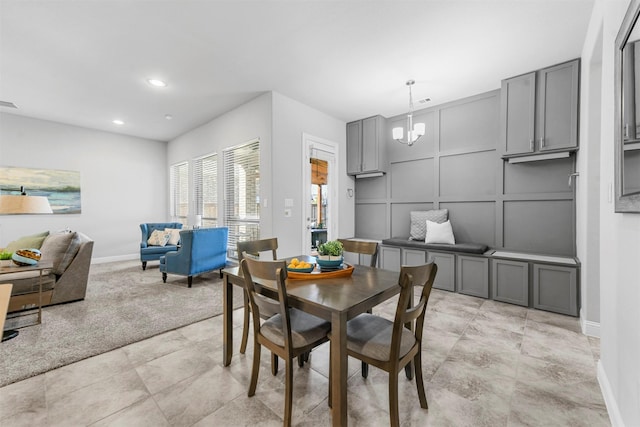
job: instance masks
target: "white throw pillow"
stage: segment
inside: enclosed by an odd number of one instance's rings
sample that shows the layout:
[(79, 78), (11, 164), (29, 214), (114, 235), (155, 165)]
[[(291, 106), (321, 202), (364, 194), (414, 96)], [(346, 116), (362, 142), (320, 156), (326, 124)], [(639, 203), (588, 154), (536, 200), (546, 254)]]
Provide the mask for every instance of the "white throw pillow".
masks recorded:
[(165, 228), (165, 233), (170, 235), (170, 237), (167, 243), (167, 244), (177, 246), (180, 241), (180, 229), (170, 228)]
[(170, 235), (160, 230), (154, 230), (149, 238), (147, 242), (149, 246), (165, 246), (167, 243), (170, 237)]
[(455, 244), (455, 240), (452, 229), (450, 221), (448, 220), (442, 223), (433, 222), (428, 220), (426, 222), (426, 234), (425, 243), (430, 244), (440, 243), (443, 244)]

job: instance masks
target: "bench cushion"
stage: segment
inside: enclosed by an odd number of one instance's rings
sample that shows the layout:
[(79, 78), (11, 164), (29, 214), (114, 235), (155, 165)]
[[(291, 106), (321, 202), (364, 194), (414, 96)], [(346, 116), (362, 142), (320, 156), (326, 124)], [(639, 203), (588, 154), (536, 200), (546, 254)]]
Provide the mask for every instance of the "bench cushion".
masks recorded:
[(460, 242), (452, 245), (450, 244), (427, 244), (423, 241), (412, 240), (407, 237), (394, 237), (387, 239), (382, 240), (383, 245), (399, 246), (420, 249), (426, 249), (468, 253), (477, 254), (482, 254), (488, 250), (488, 246), (484, 244), (472, 243), (464, 243)]

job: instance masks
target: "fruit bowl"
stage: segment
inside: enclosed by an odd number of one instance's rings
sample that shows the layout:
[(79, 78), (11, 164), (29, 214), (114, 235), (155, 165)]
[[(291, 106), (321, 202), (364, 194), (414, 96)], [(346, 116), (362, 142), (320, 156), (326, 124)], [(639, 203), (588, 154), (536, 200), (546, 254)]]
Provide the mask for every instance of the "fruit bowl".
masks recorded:
[(315, 264), (311, 264), (311, 266), (307, 268), (293, 268), (287, 267), (287, 270), (291, 272), (306, 273), (310, 273), (314, 270), (315, 266)]

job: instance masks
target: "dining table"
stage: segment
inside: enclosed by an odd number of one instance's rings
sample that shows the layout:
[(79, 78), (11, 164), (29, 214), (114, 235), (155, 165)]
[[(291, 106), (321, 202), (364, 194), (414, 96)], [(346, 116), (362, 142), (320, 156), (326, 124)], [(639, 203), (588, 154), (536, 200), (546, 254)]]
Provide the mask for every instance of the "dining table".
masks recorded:
[[(326, 277), (317, 271), (308, 274), (308, 279), (287, 279), (286, 286), (290, 306), (331, 322), (330, 357), (332, 406), (332, 426), (347, 426), (347, 380), (348, 376), (346, 322), (362, 313), (372, 310), (375, 306), (399, 294), (398, 272), (361, 265), (355, 265), (351, 274), (340, 277)], [(244, 287), (244, 279), (240, 267), (228, 267), (223, 270), (223, 365), (227, 366), (231, 363), (233, 342), (233, 327), (232, 323), (233, 303), (233, 285)], [(256, 288), (260, 293), (273, 298), (278, 298), (275, 281), (255, 279)], [(302, 260), (309, 257), (304, 255), (296, 257)]]

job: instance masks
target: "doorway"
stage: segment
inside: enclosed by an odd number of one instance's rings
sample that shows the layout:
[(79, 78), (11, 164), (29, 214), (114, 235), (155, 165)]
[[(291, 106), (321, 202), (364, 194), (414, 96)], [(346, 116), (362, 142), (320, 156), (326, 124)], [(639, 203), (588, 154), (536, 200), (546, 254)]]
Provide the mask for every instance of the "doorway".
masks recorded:
[(337, 173), (336, 162), (337, 144), (305, 134), (303, 138), (304, 142), (303, 157), (303, 193), (302, 197), (303, 203), (303, 237), (302, 248), (304, 254), (315, 254), (318, 244), (335, 239), (337, 227), (338, 204), (337, 197)]

